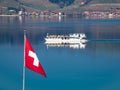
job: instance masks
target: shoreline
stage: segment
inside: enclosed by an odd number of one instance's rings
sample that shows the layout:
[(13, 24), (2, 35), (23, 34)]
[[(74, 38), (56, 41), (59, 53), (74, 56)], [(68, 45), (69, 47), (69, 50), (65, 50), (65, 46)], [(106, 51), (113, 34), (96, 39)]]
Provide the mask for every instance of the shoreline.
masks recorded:
[(16, 14), (14, 15), (8, 15), (2, 14), (4, 15), (0, 15), (1, 16), (21, 16)]
[[(106, 13), (108, 14), (104, 13), (103, 15), (103, 12), (86, 12), (88, 13), (84, 12), (82, 16), (82, 18), (89, 19), (120, 19), (120, 14), (119, 13), (115, 15), (114, 14), (110, 14)], [(0, 15), (0, 17), (19, 17), (24, 16), (26, 15), (21, 15), (17, 14), (13, 15), (7, 15), (4, 14)], [(57, 16), (55, 15), (49, 15), (51, 16), (47, 15), (39, 15), (39, 17), (48, 17), (48, 18), (52, 17), (56, 17)], [(74, 15), (73, 13), (72, 17), (78, 17), (80, 16), (78, 14)], [(59, 17), (64, 17), (68, 16), (69, 18), (69, 15), (60, 15), (61, 16)], [(34, 15), (29, 15), (32, 16), (36, 16)], [(59, 16), (59, 15), (57, 15), (58, 18)], [(78, 15), (79, 16), (77, 16), (77, 15)]]

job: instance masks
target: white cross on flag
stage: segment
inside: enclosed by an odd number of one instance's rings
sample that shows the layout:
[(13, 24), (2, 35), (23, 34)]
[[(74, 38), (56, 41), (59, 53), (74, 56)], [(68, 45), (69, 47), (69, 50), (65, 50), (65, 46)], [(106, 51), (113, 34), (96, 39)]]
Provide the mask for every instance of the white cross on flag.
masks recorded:
[(25, 37), (25, 50), (24, 54), (25, 54), (24, 66), (25, 66), (29, 69), (38, 73), (44, 76), (45, 78), (46, 76), (44, 69), (43, 71), (42, 65), (41, 65), (35, 52), (34, 51), (34, 50), (31, 45), (28, 39)]

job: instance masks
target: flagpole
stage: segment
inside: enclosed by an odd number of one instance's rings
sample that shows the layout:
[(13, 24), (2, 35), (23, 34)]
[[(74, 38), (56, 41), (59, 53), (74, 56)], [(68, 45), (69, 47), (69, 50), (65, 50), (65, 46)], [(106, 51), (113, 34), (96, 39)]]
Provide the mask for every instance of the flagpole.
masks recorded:
[(23, 86), (22, 90), (25, 90), (25, 48), (26, 44), (25, 46), (26, 42), (25, 43), (26, 39), (26, 30), (24, 30), (24, 54), (23, 67)]

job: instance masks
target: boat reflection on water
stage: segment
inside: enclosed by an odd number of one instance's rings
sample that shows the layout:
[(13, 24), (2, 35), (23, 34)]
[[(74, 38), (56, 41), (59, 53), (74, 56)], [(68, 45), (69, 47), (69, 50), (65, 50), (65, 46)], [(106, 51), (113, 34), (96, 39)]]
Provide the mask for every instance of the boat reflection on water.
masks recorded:
[(82, 33), (73, 33), (75, 34), (63, 35), (48, 35), (48, 33), (45, 39), (45, 43), (47, 47), (67, 47), (75, 49), (84, 49), (86, 46), (87, 38), (86, 40), (86, 35)]
[(59, 44), (61, 43), (57, 43), (55, 44), (46, 44), (47, 48), (50, 47), (67, 47), (75, 49), (84, 49), (86, 46), (87, 45), (82, 43), (76, 44), (72, 44), (66, 43), (68, 44), (63, 43)]

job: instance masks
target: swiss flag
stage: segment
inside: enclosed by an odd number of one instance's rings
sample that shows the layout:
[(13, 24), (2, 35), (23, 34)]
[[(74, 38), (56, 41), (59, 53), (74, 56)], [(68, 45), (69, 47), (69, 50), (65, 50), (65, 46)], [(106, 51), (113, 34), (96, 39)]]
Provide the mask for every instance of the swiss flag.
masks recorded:
[(35, 52), (34, 51), (34, 50), (31, 45), (29, 41), (25, 35), (25, 42), (24, 46), (25, 44), (24, 49), (25, 49), (24, 52), (25, 56), (24, 54), (25, 61), (24, 59), (24, 66), (25, 66), (29, 69), (38, 73), (44, 76), (45, 78), (46, 76), (46, 74), (42, 67), (42, 65), (41, 65)]

